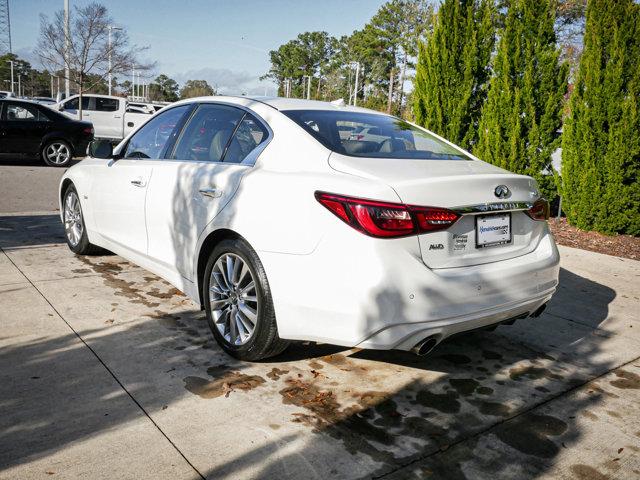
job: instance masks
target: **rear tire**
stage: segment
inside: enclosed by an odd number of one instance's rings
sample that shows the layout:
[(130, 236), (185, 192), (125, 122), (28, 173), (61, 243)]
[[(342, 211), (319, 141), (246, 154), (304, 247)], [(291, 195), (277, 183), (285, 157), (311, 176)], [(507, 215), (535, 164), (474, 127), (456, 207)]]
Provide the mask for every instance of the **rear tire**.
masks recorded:
[(80, 202), (79, 196), (73, 184), (70, 184), (66, 190), (63, 199), (63, 223), (65, 231), (65, 238), (70, 249), (75, 253), (79, 255), (94, 255), (102, 253), (102, 249), (90, 243), (88, 240)]
[(226, 353), (241, 360), (250, 361), (260, 360), (277, 355), (285, 350), (290, 343), (279, 338), (271, 293), (265, 271), (257, 255), (251, 246), (244, 239), (230, 239), (221, 241), (211, 252), (205, 269), (203, 287), (203, 298), (208, 324), (217, 342)]
[(41, 151), (41, 156), (43, 160), (47, 165), (57, 167), (67, 167), (73, 158), (73, 150), (69, 143), (63, 140), (52, 140), (45, 144)]

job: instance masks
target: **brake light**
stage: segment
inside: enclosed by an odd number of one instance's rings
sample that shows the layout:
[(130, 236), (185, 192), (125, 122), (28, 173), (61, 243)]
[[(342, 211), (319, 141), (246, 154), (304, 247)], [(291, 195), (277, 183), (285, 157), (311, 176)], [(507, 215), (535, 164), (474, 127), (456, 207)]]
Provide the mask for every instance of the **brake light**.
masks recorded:
[(458, 220), (459, 215), (452, 211), (443, 208), (410, 206), (402, 204), (376, 201), (321, 192), (315, 192), (315, 198), (325, 207), (346, 223), (365, 234), (373, 237), (388, 238), (398, 237), (421, 233), (432, 232), (446, 229)]
[(94, 133), (94, 129), (91, 127), (87, 127), (83, 129), (83, 133), (87, 134), (88, 135), (93, 135)]
[(543, 198), (539, 198), (541, 199), (536, 200), (531, 208), (525, 212), (528, 216), (534, 220), (539, 221), (544, 221), (549, 219), (550, 215), (550, 209), (549, 202)]

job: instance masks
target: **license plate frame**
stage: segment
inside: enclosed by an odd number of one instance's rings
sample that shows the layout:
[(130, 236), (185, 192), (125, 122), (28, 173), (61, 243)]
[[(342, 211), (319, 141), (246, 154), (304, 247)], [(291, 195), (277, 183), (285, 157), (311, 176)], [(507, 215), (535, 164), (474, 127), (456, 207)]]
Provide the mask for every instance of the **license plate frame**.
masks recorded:
[[(475, 237), (476, 249), (507, 245), (511, 244), (513, 239), (512, 220), (511, 212), (504, 212), (500, 213), (495, 213), (479, 215), (475, 216)], [(481, 232), (480, 227), (482, 222), (488, 219), (492, 220), (501, 219), (502, 223), (506, 220), (508, 229), (508, 237), (505, 237), (507, 234), (503, 234), (493, 241), (488, 241), (484, 239), (481, 239)], [(483, 236), (488, 235), (485, 232)]]

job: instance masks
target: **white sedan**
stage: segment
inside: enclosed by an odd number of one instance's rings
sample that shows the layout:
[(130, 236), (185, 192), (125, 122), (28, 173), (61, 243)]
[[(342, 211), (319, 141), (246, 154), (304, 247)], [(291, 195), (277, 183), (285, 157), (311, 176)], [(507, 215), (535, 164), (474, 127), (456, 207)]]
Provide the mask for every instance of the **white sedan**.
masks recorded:
[[(116, 253), (169, 281), (204, 308), (214, 337), (226, 352), (240, 359), (257, 360), (281, 353), (291, 340), (317, 341), (352, 347), (411, 350), (423, 355), (451, 334), (539, 315), (558, 285), (559, 254), (546, 222), (550, 210), (532, 177), (516, 175), (486, 163), (428, 131), (387, 114), (321, 102), (280, 98), (210, 97), (182, 101), (168, 106), (123, 140), (114, 150), (107, 141), (93, 141), (89, 157), (68, 170), (60, 184), (61, 215), (69, 247), (77, 254), (90, 254), (100, 247)], [(355, 140), (339, 134), (345, 126), (376, 126), (380, 139)]]

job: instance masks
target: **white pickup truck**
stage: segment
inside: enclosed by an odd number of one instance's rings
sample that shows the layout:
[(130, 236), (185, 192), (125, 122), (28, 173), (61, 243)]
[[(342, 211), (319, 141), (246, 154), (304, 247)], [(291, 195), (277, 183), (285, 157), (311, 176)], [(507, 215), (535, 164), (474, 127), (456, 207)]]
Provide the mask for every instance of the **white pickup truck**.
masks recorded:
[[(156, 112), (159, 105), (146, 104), (138, 102), (130, 102), (124, 98), (113, 96), (90, 94), (82, 94), (82, 120), (92, 122), (95, 132), (95, 137), (118, 141), (124, 138), (130, 131), (146, 121), (152, 115)], [(74, 119), (79, 120), (79, 95), (74, 95), (50, 107)]]

